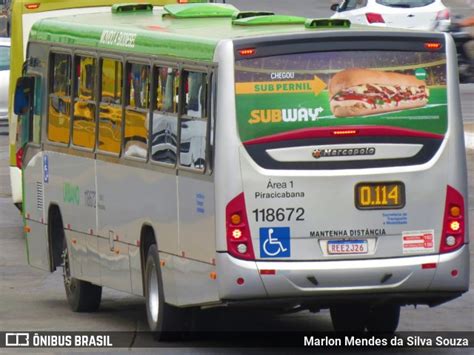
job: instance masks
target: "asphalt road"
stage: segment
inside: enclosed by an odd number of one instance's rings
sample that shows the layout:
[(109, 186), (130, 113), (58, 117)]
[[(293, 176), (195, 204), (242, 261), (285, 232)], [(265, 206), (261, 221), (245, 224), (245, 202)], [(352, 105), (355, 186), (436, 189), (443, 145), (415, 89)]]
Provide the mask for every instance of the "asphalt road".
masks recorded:
[[(87, 314), (72, 313), (67, 305), (60, 272), (49, 274), (27, 266), (25, 243), (22, 231), (22, 223), (19, 213), (10, 201), (8, 166), (8, 156), (7, 137), (0, 134), (0, 331), (14, 330), (89, 331), (120, 330), (133, 332), (147, 329), (144, 304), (141, 298), (107, 289), (104, 290), (103, 301), (99, 312)], [(202, 312), (197, 322), (197, 327), (202, 330), (235, 330), (239, 331), (260, 330), (276, 331), (289, 329), (309, 332), (333, 330), (327, 310), (316, 314), (305, 312), (286, 315), (272, 315), (246, 311), (209, 310)], [(402, 309), (399, 331), (427, 331), (431, 330), (444, 331), (474, 331), (474, 254), (471, 253), (471, 291), (456, 300), (435, 308), (421, 307), (407, 307)], [(302, 0), (292, 1), (261, 0), (257, 3), (250, 0), (230, 1), (243, 9), (275, 9), (279, 12), (298, 14), (310, 17), (325, 17), (331, 13), (327, 10), (331, 1)], [(461, 91), (467, 143), (474, 132), (474, 85), (463, 85)], [(471, 231), (472, 238), (474, 229), (474, 139), (472, 139), (472, 147), (467, 149), (470, 180), (469, 192)], [(183, 352), (196, 352), (196, 349), (188, 349)], [(133, 335), (129, 335), (131, 345), (134, 340)], [(460, 6), (459, 11), (466, 13)], [(452, 353), (451, 349), (444, 352)], [(213, 353), (220, 353), (217, 349)]]

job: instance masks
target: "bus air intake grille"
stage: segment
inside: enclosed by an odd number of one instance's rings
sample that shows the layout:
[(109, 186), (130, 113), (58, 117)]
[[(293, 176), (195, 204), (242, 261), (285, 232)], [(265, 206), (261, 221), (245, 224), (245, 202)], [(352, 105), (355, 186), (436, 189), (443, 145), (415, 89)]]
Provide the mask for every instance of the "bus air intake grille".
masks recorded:
[(36, 206), (38, 210), (43, 210), (44, 204), (44, 195), (43, 186), (42, 182), (36, 182)]

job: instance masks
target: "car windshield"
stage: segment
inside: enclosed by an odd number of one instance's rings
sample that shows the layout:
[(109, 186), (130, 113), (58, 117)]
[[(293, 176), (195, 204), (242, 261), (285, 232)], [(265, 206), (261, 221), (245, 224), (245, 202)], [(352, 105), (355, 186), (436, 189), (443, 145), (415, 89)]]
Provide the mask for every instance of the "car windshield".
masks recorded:
[(10, 52), (10, 47), (8, 46), (0, 46), (0, 71), (7, 70), (9, 70)]
[(429, 5), (435, 2), (435, 0), (376, 0), (376, 3), (386, 6), (393, 7), (410, 8), (421, 7)]

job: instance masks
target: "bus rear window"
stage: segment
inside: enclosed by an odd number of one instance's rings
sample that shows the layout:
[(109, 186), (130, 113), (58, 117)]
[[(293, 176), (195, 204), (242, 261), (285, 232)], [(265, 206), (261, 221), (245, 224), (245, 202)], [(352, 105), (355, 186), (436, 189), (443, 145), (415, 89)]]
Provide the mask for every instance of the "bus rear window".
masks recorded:
[(446, 60), (445, 53), (432, 52), (371, 51), (340, 51), (293, 54), (240, 60), (235, 63), (235, 83), (237, 118), (241, 140), (245, 142), (290, 131), (329, 127), (352, 126), (391, 126), (443, 135), (447, 128)]

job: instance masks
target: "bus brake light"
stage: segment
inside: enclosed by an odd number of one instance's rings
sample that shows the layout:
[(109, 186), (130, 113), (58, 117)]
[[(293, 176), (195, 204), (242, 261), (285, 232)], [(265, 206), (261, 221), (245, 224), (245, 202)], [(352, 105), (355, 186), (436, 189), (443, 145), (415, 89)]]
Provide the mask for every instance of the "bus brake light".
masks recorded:
[(440, 49), (442, 45), (441, 44), (440, 42), (425, 42), (424, 47), (429, 50), (436, 50)]
[(450, 226), (450, 230), (454, 232), (458, 232), (460, 229), (460, 222), (458, 221), (451, 221)]
[(460, 248), (465, 243), (464, 222), (464, 199), (460, 192), (448, 185), (447, 187), (445, 208), (442, 235), (440, 245), (440, 253), (445, 253), (454, 251)]
[[(226, 210), (226, 229), (227, 249), (229, 254), (237, 258), (247, 260), (253, 260), (255, 259), (247, 216), (245, 202), (244, 193), (241, 193), (228, 203)], [(240, 221), (235, 217), (237, 214), (240, 218)], [(233, 223), (235, 222), (240, 222), (241, 223)]]
[(241, 238), (242, 235), (242, 231), (239, 229), (234, 229), (232, 232), (232, 236), (234, 239), (238, 239)]
[(336, 130), (332, 131), (332, 135), (337, 136), (353, 136), (358, 134), (358, 130), (347, 129), (345, 130)]
[(23, 153), (24, 152), (23, 148), (21, 148), (17, 151), (16, 156), (16, 165), (21, 171), (22, 167)]
[(35, 10), (39, 8), (40, 7), (40, 3), (27, 3), (29, 4), (25, 4), (25, 8), (29, 10)]
[(239, 54), (242, 56), (250, 56), (255, 54), (256, 53), (256, 49), (254, 48), (248, 48), (244, 49), (240, 49), (239, 51)]

